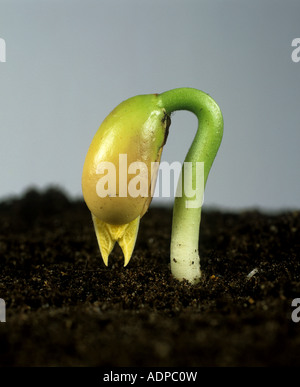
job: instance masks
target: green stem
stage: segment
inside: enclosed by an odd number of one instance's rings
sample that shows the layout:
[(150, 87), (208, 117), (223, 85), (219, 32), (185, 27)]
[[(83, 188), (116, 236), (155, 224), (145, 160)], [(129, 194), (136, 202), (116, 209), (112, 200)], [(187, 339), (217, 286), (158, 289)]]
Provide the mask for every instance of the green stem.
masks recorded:
[(198, 251), (199, 241), (199, 231), (201, 219), (201, 204), (195, 208), (189, 208), (192, 207), (186, 204), (193, 199), (187, 196), (184, 189), (185, 185), (185, 179), (192, 179), (192, 183), (195, 188), (197, 182), (196, 163), (202, 163), (204, 169), (202, 179), (203, 192), (205, 187), (208, 175), (220, 145), (223, 133), (223, 117), (220, 109), (214, 100), (207, 94), (199, 90), (191, 88), (178, 88), (163, 93), (159, 95), (161, 108), (162, 106), (168, 115), (177, 110), (186, 110), (195, 114), (198, 119), (198, 128), (194, 139), (185, 159), (185, 162), (192, 162), (192, 177), (182, 169), (182, 195), (176, 196), (174, 204), (171, 243), (171, 270), (174, 277), (180, 280), (185, 279), (192, 283), (198, 283), (201, 276), (200, 263), (200, 259)]

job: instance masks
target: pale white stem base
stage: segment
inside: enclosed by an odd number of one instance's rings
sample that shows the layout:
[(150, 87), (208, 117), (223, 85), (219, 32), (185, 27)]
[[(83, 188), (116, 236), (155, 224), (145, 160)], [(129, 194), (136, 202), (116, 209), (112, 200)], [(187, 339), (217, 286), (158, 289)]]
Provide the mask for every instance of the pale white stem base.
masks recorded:
[(198, 252), (199, 238), (199, 230), (201, 218), (201, 207), (197, 208), (187, 208), (185, 198), (176, 197), (174, 204), (172, 229), (170, 253), (170, 257), (171, 271), (173, 276), (180, 281), (186, 280), (192, 284), (195, 284), (199, 282), (201, 277), (200, 262), (200, 257)]
[(175, 246), (171, 247), (171, 271), (173, 276), (180, 281), (186, 280), (192, 284), (195, 284), (199, 282), (201, 277), (200, 263), (200, 259), (198, 251), (189, 251), (186, 246), (178, 244)]

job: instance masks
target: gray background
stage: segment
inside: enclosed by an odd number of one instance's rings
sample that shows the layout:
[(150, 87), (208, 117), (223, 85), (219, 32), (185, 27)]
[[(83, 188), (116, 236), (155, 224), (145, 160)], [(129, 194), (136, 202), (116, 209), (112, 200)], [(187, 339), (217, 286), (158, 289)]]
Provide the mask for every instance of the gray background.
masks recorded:
[[(292, 40), (300, 36), (300, 1), (269, 1), (133, 0), (101, 0), (97, 1), (43, 0), (0, 0), (0, 37), (5, 39), (7, 47), (6, 62), (0, 64), (0, 200), (12, 195), (21, 195), (30, 185), (43, 189), (52, 184), (60, 186), (72, 197), (81, 197), (81, 172), (86, 153), (93, 136), (104, 118), (121, 101), (135, 95), (159, 92), (178, 87), (194, 87), (209, 93), (222, 109), (225, 124), (223, 141), (209, 177), (205, 194), (205, 205), (234, 209), (257, 207), (263, 209), (299, 208), (300, 181), (299, 176), (299, 140), (300, 64), (292, 61)], [(173, 117), (169, 138), (163, 153), (163, 160), (182, 162), (197, 128), (196, 118), (189, 112), (177, 112)]]

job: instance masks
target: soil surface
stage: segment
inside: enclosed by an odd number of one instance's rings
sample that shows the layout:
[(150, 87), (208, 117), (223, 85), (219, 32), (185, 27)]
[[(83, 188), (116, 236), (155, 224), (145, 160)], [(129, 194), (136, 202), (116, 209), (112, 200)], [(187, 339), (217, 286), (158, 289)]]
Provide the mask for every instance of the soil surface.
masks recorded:
[(292, 300), (300, 297), (300, 211), (269, 215), (254, 211), (230, 213), (204, 209), (202, 213), (200, 244), (202, 279), (198, 285), (192, 286), (185, 282), (179, 283), (170, 274), (169, 253), (172, 213), (169, 209), (151, 207), (141, 222), (136, 248), (128, 266), (124, 268), (121, 250), (117, 245), (109, 259), (108, 268), (102, 262), (88, 209), (83, 201), (70, 201), (60, 190), (50, 189), (42, 193), (31, 189), (21, 198), (0, 202), (0, 297), (6, 301), (6, 322), (0, 324), (0, 364), (6, 366), (177, 366), (300, 366), (300, 323), (293, 322), (291, 315), (294, 309), (291, 305)]

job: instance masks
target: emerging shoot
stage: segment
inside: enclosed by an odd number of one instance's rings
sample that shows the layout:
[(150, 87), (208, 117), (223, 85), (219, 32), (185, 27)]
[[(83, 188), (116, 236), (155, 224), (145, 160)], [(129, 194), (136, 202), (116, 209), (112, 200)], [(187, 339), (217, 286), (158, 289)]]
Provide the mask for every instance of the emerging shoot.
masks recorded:
[(179, 280), (186, 280), (193, 284), (197, 283), (201, 276), (200, 259), (198, 251), (202, 201), (203, 193), (209, 172), (220, 145), (223, 133), (223, 120), (221, 111), (215, 101), (204, 92), (191, 88), (179, 88), (162, 93), (137, 96), (124, 101), (113, 110), (103, 122), (97, 132), (89, 148), (84, 165), (82, 179), (82, 188), (85, 201), (91, 212), (98, 243), (104, 263), (108, 265), (108, 258), (117, 240), (124, 253), (124, 267), (128, 264), (134, 249), (140, 220), (149, 207), (153, 194), (162, 150), (167, 138), (171, 113), (177, 110), (189, 110), (198, 117), (198, 129), (184, 163), (190, 163), (192, 167), (187, 170), (183, 167), (179, 187), (185, 187), (188, 179), (195, 187), (201, 170), (202, 181), (202, 190), (197, 188), (193, 199), (183, 189), (181, 195), (176, 195), (174, 205), (171, 244), (171, 269), (173, 276)]

